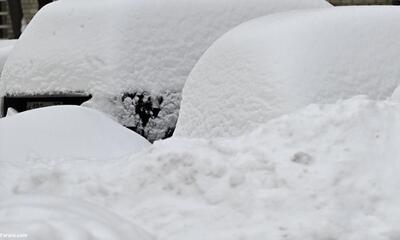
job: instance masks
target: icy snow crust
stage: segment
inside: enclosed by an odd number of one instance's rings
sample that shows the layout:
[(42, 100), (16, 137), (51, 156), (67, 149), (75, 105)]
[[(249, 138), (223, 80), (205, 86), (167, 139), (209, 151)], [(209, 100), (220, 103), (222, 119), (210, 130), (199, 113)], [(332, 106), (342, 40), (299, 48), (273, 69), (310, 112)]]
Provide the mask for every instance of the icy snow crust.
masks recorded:
[(47, 6), (37, 14), (24, 32), (6, 64), (0, 87), (0, 94), (41, 93), (82, 91), (93, 94), (93, 99), (87, 106), (99, 109), (117, 118), (119, 122), (135, 127), (137, 121), (127, 105), (120, 101), (124, 92), (131, 93), (145, 91), (154, 97), (163, 96), (164, 100), (159, 117), (161, 121), (153, 121), (151, 126), (161, 132), (151, 133), (160, 137), (168, 127), (175, 127), (178, 114), (181, 89), (191, 70), (200, 57), (211, 44), (223, 34), (240, 23), (253, 18), (280, 11), (295, 9), (326, 7), (331, 6), (324, 0), (191, 0), (135, 0), (71, 0), (56, 2)]
[(0, 119), (0, 161), (11, 161), (17, 164), (26, 161), (62, 161), (67, 158), (84, 159), (86, 160), (91, 159), (96, 161), (107, 160), (117, 158), (140, 151), (150, 146), (149, 142), (139, 135), (121, 126), (116, 122), (110, 119), (104, 114), (89, 108), (73, 106), (55, 106), (24, 112), (8, 117)]
[[(312, 105), (300, 111), (272, 120), (255, 131), (236, 138), (207, 140), (174, 138), (158, 142), (149, 150), (117, 161), (76, 161), (72, 158), (55, 164), (48, 164), (29, 161), (17, 166), (11, 161), (0, 159), (0, 199), (21, 194), (44, 194), (81, 199), (105, 208), (164, 240), (257, 240), (299, 240), (343, 239), (362, 240), (368, 239), (381, 240), (400, 239), (399, 224), (400, 220), (399, 193), (400, 186), (398, 156), (400, 156), (400, 104), (387, 101), (372, 101), (362, 96), (330, 105)], [(64, 211), (60, 204), (56, 204), (57, 213)]]
[(117, 216), (102, 209), (91, 205), (74, 200), (37, 195), (22, 195), (22, 196), (0, 201), (0, 229), (2, 234), (26, 234), (27, 237), (1, 237), (8, 239), (50, 240), (88, 240), (92, 239), (101, 240), (125, 240), (129, 239), (136, 240), (154, 240), (152, 237), (139, 228), (132, 225)]
[(182, 105), (176, 131), (176, 136), (196, 137), (237, 136), (268, 120), (293, 111), (312, 103), (329, 103), (363, 93), (374, 99), (384, 99), (391, 94), (400, 81), (400, 48), (398, 43), (400, 39), (400, 8), (394, 7), (339, 7), (316, 10), (302, 11), (266, 16), (243, 24), (226, 34), (213, 44), (199, 61), (190, 75), (183, 92)]

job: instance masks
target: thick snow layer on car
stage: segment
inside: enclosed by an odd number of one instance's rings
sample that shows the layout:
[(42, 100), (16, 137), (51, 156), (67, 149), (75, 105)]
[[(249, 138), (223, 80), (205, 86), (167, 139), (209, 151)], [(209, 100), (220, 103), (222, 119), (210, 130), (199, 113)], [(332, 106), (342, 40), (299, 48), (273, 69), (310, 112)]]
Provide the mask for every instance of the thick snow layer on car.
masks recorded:
[(391, 240), (400, 238), (399, 226), (400, 216), (399, 176), (400, 104), (387, 101), (372, 101), (362, 96), (348, 100), (326, 105), (317, 104), (271, 121), (251, 133), (234, 138), (206, 140), (173, 138), (155, 143), (152, 148), (130, 158), (113, 161), (94, 162), (90, 161), (65, 161), (54, 164), (40, 164), (30, 161), (20, 166), (0, 158), (0, 199), (17, 194), (45, 194), (82, 199), (103, 207), (164, 240), (260, 240), (305, 239), (309, 240), (336, 239), (364, 240), (368, 239)]
[(0, 40), (0, 73), (8, 57), (16, 42), (16, 40)]
[(149, 240), (154, 239), (147, 234), (142, 230), (117, 216), (102, 209), (89, 204), (74, 200), (37, 195), (24, 195), (0, 201), (0, 238), (5, 239), (53, 240), (90, 240), (94, 239), (99, 240), (125, 240), (129, 239), (136, 240)]
[(235, 136), (271, 119), (312, 103), (327, 103), (359, 94), (365, 94), (374, 99), (384, 99), (391, 95), (400, 80), (400, 7), (343, 7), (277, 14), (263, 17), (238, 26), (213, 44), (196, 65), (184, 88), (182, 105), (176, 131), (176, 135), (195, 137)]
[(66, 157), (70, 157), (78, 159), (85, 159), (104, 160), (117, 158), (132, 153), (138, 152), (150, 145), (148, 141), (139, 135), (121, 126), (116, 122), (110, 119), (104, 114), (89, 108), (73, 106), (55, 106), (25, 112), (0, 119), (0, 160), (6, 160), (18, 163), (22, 161), (32, 161), (45, 159), (49, 161), (63, 161)]
[[(156, 131), (147, 134), (160, 138), (166, 135), (169, 128), (174, 128), (177, 120), (181, 89), (192, 68), (203, 53), (216, 39), (236, 25), (253, 18), (280, 11), (295, 9), (326, 7), (331, 6), (324, 0), (191, 0), (140, 0), (136, 1), (126, 0), (71, 0), (56, 2), (47, 6), (37, 14), (24, 32), (5, 66), (0, 87), (0, 94), (83, 92), (91, 93), (94, 97), (87, 106), (99, 109), (116, 117), (119, 122), (130, 126), (147, 125), (147, 121), (141, 122), (137, 119), (141, 114), (134, 110), (137, 103), (129, 97), (126, 102), (124, 97), (138, 93), (164, 101), (151, 101), (150, 105), (155, 104), (158, 119), (150, 118), (148, 125)], [(148, 126), (139, 126), (140, 130), (149, 131)]]

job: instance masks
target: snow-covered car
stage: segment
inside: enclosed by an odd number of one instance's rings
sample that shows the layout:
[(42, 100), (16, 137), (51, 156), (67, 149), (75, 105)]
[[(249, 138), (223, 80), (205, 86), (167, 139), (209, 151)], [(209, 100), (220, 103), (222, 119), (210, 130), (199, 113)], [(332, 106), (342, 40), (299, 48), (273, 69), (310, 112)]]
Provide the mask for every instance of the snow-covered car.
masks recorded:
[(138, 134), (125, 128), (102, 113), (93, 109), (77, 106), (53, 106), (44, 108), (35, 109), (0, 119), (0, 160), (5, 160), (10, 162), (23, 164), (26, 161), (33, 161), (36, 159), (60, 161), (69, 160), (93, 159), (97, 161), (105, 161), (114, 160), (125, 156), (129, 156), (148, 148), (151, 144), (144, 138)]
[(272, 119), (314, 103), (331, 103), (358, 95), (366, 95), (373, 99), (385, 99), (389, 97), (400, 82), (400, 8), (396, 7), (346, 7), (299, 11), (271, 15), (252, 20), (237, 27), (226, 34), (214, 43), (196, 64), (187, 81), (183, 91), (183, 97), (179, 120), (175, 132), (176, 136), (193, 137), (225, 137), (241, 135)]
[(21, 37), (5, 65), (0, 84), (3, 114), (11, 107), (19, 111), (37, 107), (59, 104), (81, 104), (98, 109), (112, 116), (122, 124), (136, 131), (152, 141), (170, 136), (174, 131), (179, 112), (182, 88), (191, 70), (200, 57), (213, 42), (230, 29), (247, 20), (272, 13), (296, 9), (331, 7), (325, 0), (171, 0), (140, 0), (136, 1), (124, 0), (70, 0), (55, 2), (44, 7), (34, 18)]

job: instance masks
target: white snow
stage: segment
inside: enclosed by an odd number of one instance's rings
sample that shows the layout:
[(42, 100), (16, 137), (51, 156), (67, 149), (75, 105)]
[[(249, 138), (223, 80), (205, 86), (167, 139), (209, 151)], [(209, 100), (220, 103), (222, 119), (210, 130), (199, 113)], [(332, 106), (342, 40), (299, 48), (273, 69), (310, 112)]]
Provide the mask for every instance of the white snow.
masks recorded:
[[(163, 240), (281, 240), (364, 239), (385, 240), (399, 239), (400, 206), (399, 152), (400, 132), (400, 103), (370, 100), (365, 97), (358, 97), (333, 104), (316, 104), (268, 122), (253, 132), (234, 138), (208, 140), (175, 138), (158, 142), (149, 150), (119, 160), (95, 162), (91, 161), (76, 161), (72, 158), (55, 164), (39, 164), (29, 161), (17, 166), (11, 162), (0, 159), (1, 172), (0, 177), (0, 199), (22, 194), (45, 194), (65, 198), (83, 199), (88, 202), (105, 208)], [(68, 204), (54, 204), (58, 216), (68, 215)], [(17, 206), (31, 206), (28, 201), (23, 202), (17, 201)], [(13, 230), (27, 231), (23, 224)], [(25, 222), (23, 216), (17, 221)], [(95, 220), (102, 219), (93, 214)], [(111, 221), (109, 227), (116, 226)]]
[[(124, 124), (136, 125), (134, 117), (123, 108), (121, 101), (122, 94), (126, 92), (147, 91), (153, 96), (163, 96), (164, 100), (160, 114), (161, 122), (153, 122), (156, 126), (175, 125), (178, 113), (181, 91), (189, 73), (202, 54), (216, 39), (236, 25), (253, 18), (280, 11), (309, 8), (330, 7), (326, 0), (263, 0), (139, 0), (135, 1), (127, 0), (70, 0), (56, 2), (47, 6), (37, 14), (24, 32), (5, 66), (0, 87), (0, 95), (9, 94), (69, 92), (84, 92), (93, 94), (93, 99), (86, 105), (110, 114)], [(164, 96), (172, 93), (178, 94), (170, 99)]]
[(0, 72), (1, 72), (5, 63), (17, 40), (0, 40)]
[(115, 215), (93, 205), (70, 199), (64, 199), (46, 196), (36, 195), (24, 195), (1, 201), (0, 202), (0, 239), (18, 239), (41, 240), (88, 240), (92, 239), (101, 240), (125, 240), (129, 239), (136, 240), (149, 240), (154, 239), (139, 228), (130, 224), (126, 221)]
[(391, 97), (391, 100), (400, 102), (400, 86), (397, 86), (393, 93)]
[(400, 8), (396, 7), (339, 7), (316, 10), (301, 11), (272, 15), (253, 20), (239, 26), (226, 34), (213, 44), (198, 62), (184, 87), (182, 105), (176, 131), (176, 136), (198, 137), (237, 136), (269, 120), (313, 103), (327, 103), (361, 94), (367, 95), (373, 99), (384, 99), (390, 96), (400, 80)]
[(152, 91), (171, 90), (181, 90), (189, 72), (204, 51), (220, 36), (231, 28), (244, 21), (273, 12), (293, 9), (323, 7), (330, 5), (323, 0), (225, 0), (221, 1), (207, 0), (196, 1), (178, 0), (165, 1), (161, 0), (141, 0), (137, 1), (123, 0), (110, 1), (106, 0), (71, 0), (55, 2), (38, 13), (27, 28), (11, 56), (7, 64), (3, 78), (7, 92), (86, 91), (94, 93), (105, 92), (120, 93), (130, 88)]
[(13, 108), (10, 107), (7, 109), (6, 116), (10, 117), (8, 116), (12, 116), (18, 114), (18, 111)]
[(8, 117), (0, 119), (0, 161), (9, 161), (18, 164), (27, 161), (50, 161), (58, 162), (69, 158), (99, 161), (113, 159), (140, 151), (150, 146), (149, 142), (139, 135), (121, 126), (102, 113), (95, 110), (83, 107), (71, 106), (55, 106), (24, 112)]
[[(145, 139), (126, 129), (96, 110), (74, 106), (55, 106), (19, 113), (10, 112), (10, 116), (0, 119), (0, 239), (13, 239), (56, 240), (205, 240), (395, 240), (400, 239), (400, 174), (400, 100), (400, 90), (396, 91), (390, 100), (386, 99), (397, 85), (400, 73), (398, 42), (400, 38), (400, 11), (390, 6), (295, 12), (261, 18), (244, 24), (225, 35), (210, 48), (194, 69), (184, 92), (183, 116), (178, 136), (150, 145)], [(42, 16), (56, 19), (55, 35), (68, 36), (66, 29), (75, 27), (68, 24), (63, 25), (64, 19), (76, 14), (88, 25), (100, 29), (94, 21), (101, 16), (84, 15), (95, 0), (79, 1), (86, 7), (61, 10), (56, 6), (67, 6), (79, 0), (63, 0), (45, 7)], [(79, 54), (92, 53), (104, 54), (91, 45), (78, 53), (79, 48), (67, 48), (68, 44), (80, 44), (60, 41), (60, 46), (49, 43), (55, 54), (63, 48), (65, 55), (81, 59), (82, 68), (74, 60), (59, 69), (75, 66), (81, 76), (95, 74), (85, 70), (86, 59)], [(156, 9), (161, 16), (178, 16), (176, 8), (172, 13), (161, 8), (166, 0), (125, 1), (126, 6), (140, 6), (138, 18), (152, 16)], [(48, 66), (49, 75), (38, 69), (25, 88), (35, 91), (34, 83), (58, 74)], [(12, 89), (23, 90), (21, 78), (37, 67), (34, 59), (40, 59), (42, 55), (32, 55), (32, 66), (27, 65)], [(107, 89), (110, 82), (93, 81), (93, 89)], [(206, 0), (185, 4), (194, 13)], [(158, 18), (142, 29), (159, 26)], [(107, 67), (92, 67), (108, 76)], [(110, 104), (106, 98), (96, 98), (92, 101)], [(225, 136), (229, 137), (192, 138), (194, 136)], [(29, 39), (29, 26), (22, 38)], [(117, 2), (104, 0), (103, 6)], [(38, 48), (46, 49), (45, 44), (40, 42)], [(14, 58), (15, 63), (20, 50), (16, 50)], [(93, 42), (109, 39), (92, 38)], [(123, 31), (115, 24), (115, 31)], [(39, 31), (38, 36), (49, 36)], [(214, 5), (228, 3), (222, 0)], [(91, 38), (82, 31), (82, 37)], [(89, 83), (82, 79), (82, 86)], [(120, 14), (128, 10), (119, 9)], [(354, 96), (362, 93), (368, 96)]]

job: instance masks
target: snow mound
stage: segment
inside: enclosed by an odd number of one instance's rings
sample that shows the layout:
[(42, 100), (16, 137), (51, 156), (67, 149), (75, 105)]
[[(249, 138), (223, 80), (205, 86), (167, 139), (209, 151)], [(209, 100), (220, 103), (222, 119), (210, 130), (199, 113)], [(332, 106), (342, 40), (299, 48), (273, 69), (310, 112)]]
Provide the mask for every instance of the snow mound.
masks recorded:
[(29, 193), (42, 193), (79, 198), (104, 207), (165, 240), (216, 240), (267, 239), (271, 240), (294, 239), (320, 240), (325, 239), (347, 239), (358, 240), (371, 239), (388, 240), (399, 239), (400, 197), (397, 193), (400, 186), (399, 172), (400, 104), (388, 101), (375, 101), (362, 96), (334, 104), (315, 104), (301, 110), (270, 121), (255, 131), (239, 137), (213, 140), (173, 138), (155, 143), (152, 148), (130, 158), (111, 162), (94, 163), (89, 161), (73, 164), (69, 161), (52, 166), (40, 168), (30, 161), (23, 167), (14, 166), (10, 163), (0, 163), (5, 174), (0, 175), (0, 186), (1, 196)]
[(254, 128), (268, 120), (293, 111), (312, 103), (327, 103), (361, 94), (365, 94), (374, 99), (384, 99), (390, 96), (400, 80), (400, 48), (398, 43), (400, 39), (400, 7), (339, 7), (318, 10), (300, 11), (266, 16), (243, 24), (226, 34), (213, 44), (198, 62), (190, 75), (183, 92), (182, 105), (176, 131), (176, 136), (204, 137), (227, 136), (235, 136)]
[(136, 240), (149, 240), (154, 239), (142, 230), (130, 224), (117, 216), (102, 209), (88, 204), (66, 199), (36, 195), (27, 195), (11, 198), (0, 202), (0, 234), (0, 238), (11, 239), (50, 240), (94, 240), (125, 240), (129, 239)]
[(0, 160), (14, 162), (30, 160), (42, 160), (61, 161), (67, 157), (82, 159), (88, 159), (103, 160), (116, 158), (137, 152), (149, 146), (149, 142), (139, 135), (121, 126), (103, 114), (92, 109), (74, 106), (55, 106), (24, 112), (8, 117), (0, 119)]
[(85, 92), (93, 95), (93, 99), (86, 105), (103, 111), (115, 117), (120, 123), (131, 126), (142, 124), (136, 117), (141, 114), (134, 111), (136, 102), (128, 98), (129, 103), (123, 102), (124, 96), (139, 93), (154, 99), (164, 98), (162, 103), (153, 101), (149, 104), (160, 105), (156, 115), (157, 119), (150, 118), (149, 126), (141, 126), (139, 130), (150, 128), (156, 129), (150, 138), (161, 138), (166, 136), (169, 128), (175, 129), (180, 101), (180, 93), (191, 69), (209, 46), (224, 33), (242, 22), (271, 13), (294, 9), (325, 7), (331, 6), (324, 0), (170, 0), (112, 0), (71, 0), (56, 2), (47, 6), (37, 14), (24, 32), (5, 66), (0, 87), (0, 95), (9, 94), (17, 94)]

